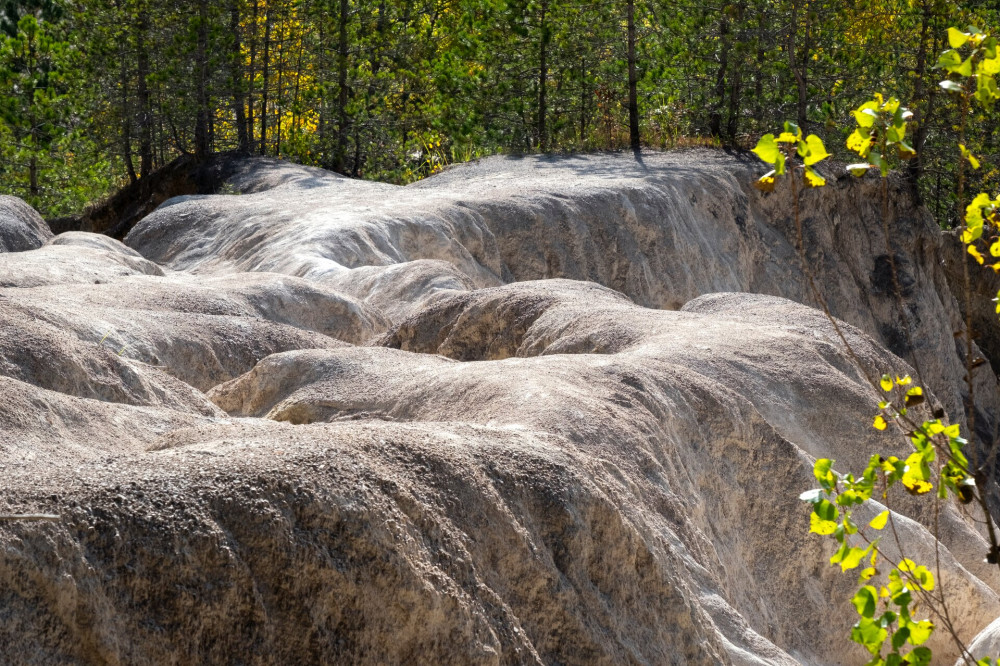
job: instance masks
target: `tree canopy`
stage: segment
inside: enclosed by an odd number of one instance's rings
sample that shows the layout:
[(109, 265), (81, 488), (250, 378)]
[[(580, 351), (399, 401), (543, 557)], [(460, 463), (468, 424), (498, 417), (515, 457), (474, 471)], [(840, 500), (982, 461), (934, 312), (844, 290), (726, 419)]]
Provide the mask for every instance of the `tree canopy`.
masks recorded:
[[(0, 0), (0, 190), (22, 196), (49, 216), (70, 213), (182, 155), (238, 150), (318, 165), (353, 176), (408, 183), (447, 164), (494, 152), (524, 153), (706, 144), (750, 147), (761, 133), (787, 119), (827, 140), (829, 146), (843, 146), (849, 111), (875, 91), (903, 100), (914, 112), (912, 142), (917, 154), (907, 173), (943, 224), (951, 222), (956, 102), (938, 87), (937, 56), (946, 46), (949, 25), (994, 26), (999, 13), (992, 3), (931, 0), (740, 0), (733, 2), (696, 2), (692, 0), (364, 0)], [(994, 124), (981, 122), (967, 134), (968, 150), (985, 155), (995, 151)], [(975, 174), (980, 190), (995, 186), (998, 173), (985, 169)]]

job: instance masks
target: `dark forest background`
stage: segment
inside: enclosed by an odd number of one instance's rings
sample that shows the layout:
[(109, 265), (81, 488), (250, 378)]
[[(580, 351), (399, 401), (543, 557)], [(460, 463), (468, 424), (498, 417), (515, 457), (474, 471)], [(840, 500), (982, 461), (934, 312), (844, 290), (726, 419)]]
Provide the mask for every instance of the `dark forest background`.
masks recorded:
[[(910, 138), (919, 155), (906, 172), (943, 225), (949, 223), (957, 112), (955, 100), (938, 87), (937, 55), (947, 47), (947, 27), (973, 25), (989, 31), (1000, 16), (996, 3), (925, 0), (614, 0), (0, 0), (0, 192), (19, 195), (50, 217), (73, 213), (179, 157), (235, 151), (280, 157), (356, 176), (406, 184), (449, 164), (495, 153), (531, 153), (697, 145), (746, 146), (787, 119), (823, 137), (832, 151), (842, 145), (852, 123), (848, 112), (876, 92), (898, 97), (915, 112)], [(997, 152), (996, 122), (981, 122), (970, 128), (969, 149), (988, 158)], [(999, 173), (987, 166), (974, 174), (973, 189), (995, 190)]]

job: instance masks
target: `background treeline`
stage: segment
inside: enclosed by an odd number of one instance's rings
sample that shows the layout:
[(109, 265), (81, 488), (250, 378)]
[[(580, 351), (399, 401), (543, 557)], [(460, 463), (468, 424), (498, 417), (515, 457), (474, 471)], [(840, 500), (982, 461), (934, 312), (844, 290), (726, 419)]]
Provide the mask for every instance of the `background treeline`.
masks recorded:
[[(358, 177), (409, 183), (448, 163), (496, 152), (537, 152), (626, 148), (639, 139), (644, 146), (665, 147), (702, 143), (744, 146), (788, 119), (842, 147), (850, 109), (876, 92), (897, 96), (916, 112), (909, 138), (922, 157), (910, 164), (910, 175), (944, 224), (949, 219), (956, 105), (937, 85), (942, 75), (933, 69), (950, 25), (996, 26), (1000, 9), (992, 2), (949, 3), (936, 0), (267, 0), (0, 0), (0, 191), (21, 196), (50, 216), (70, 213), (182, 155), (237, 150), (313, 164)], [(996, 152), (995, 122), (975, 123), (969, 147), (987, 157)], [(987, 167), (975, 173), (984, 192), (996, 184), (998, 174)]]

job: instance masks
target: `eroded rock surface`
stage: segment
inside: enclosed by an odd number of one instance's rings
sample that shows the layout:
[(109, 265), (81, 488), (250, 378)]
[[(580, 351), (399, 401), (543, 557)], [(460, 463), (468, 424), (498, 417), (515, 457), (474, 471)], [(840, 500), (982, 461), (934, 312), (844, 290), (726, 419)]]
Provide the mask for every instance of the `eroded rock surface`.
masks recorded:
[(18, 198), (4, 195), (0, 195), (0, 252), (19, 252), (38, 248), (53, 235), (51, 231), (42, 218), (35, 210)]
[[(934, 393), (922, 411), (941, 405), (961, 419), (961, 357), (953, 338), (961, 318), (939, 263), (940, 240), (925, 214), (894, 191), (892, 241), (908, 314), (895, 307), (869, 183), (842, 182), (814, 195), (806, 225), (812, 264), (856, 357), (849, 356), (796, 268), (787, 201), (749, 188), (755, 166), (718, 153), (672, 155), (483, 161), (405, 188), (356, 181), (267, 159), (233, 167), (226, 195), (174, 198), (136, 226), (124, 244), (83, 233), (63, 233), (34, 250), (0, 256), (0, 475), (0, 510), (59, 512), (56, 523), (0, 523), (0, 653), (8, 663), (693, 664), (862, 663), (866, 655), (846, 645), (854, 578), (828, 566), (829, 543), (811, 535), (799, 494), (813, 486), (813, 460), (834, 457), (840, 471), (859, 471), (873, 453), (901, 454), (906, 440), (869, 427), (880, 395), (867, 380), (884, 372), (923, 374)], [(987, 548), (976, 523), (950, 503), (936, 517), (929, 503), (895, 492), (887, 500), (909, 557), (941, 560), (942, 585), (963, 602), (956, 626), (969, 640), (1000, 615), (1000, 574), (982, 561)], [(995, 377), (984, 365), (977, 404), (987, 424), (996, 417)], [(957, 656), (942, 632), (931, 640), (939, 658)], [(872, 501), (859, 520), (883, 509)], [(941, 549), (928, 530), (938, 521)]]
[[(245, 167), (234, 183), (254, 193), (240, 196), (190, 197), (170, 202), (138, 224), (125, 240), (145, 256), (177, 270), (211, 273), (273, 271), (326, 282), (372, 304), (395, 323), (457, 290), (491, 287), (514, 281), (562, 278), (595, 282), (621, 292), (642, 306), (674, 310), (701, 294), (731, 291), (771, 294), (819, 307), (798, 263), (790, 193), (762, 194), (750, 185), (760, 169), (758, 160), (709, 151), (642, 155), (539, 158), (493, 158), (455, 168), (407, 188), (320, 176), (292, 166), (282, 178), (272, 160)], [(915, 205), (902, 184), (891, 180), (887, 239), (882, 222), (882, 190), (878, 179), (858, 179), (830, 171), (827, 186), (803, 194), (803, 227), (810, 265), (833, 314), (859, 327), (917, 368), (954, 419), (964, 420), (964, 345), (956, 346), (954, 334), (965, 328), (945, 275), (942, 236), (927, 211)], [(1000, 405), (994, 374), (987, 367), (976, 372), (977, 429), (984, 442), (994, 439)], [(895, 263), (902, 300), (900, 308), (892, 278)]]

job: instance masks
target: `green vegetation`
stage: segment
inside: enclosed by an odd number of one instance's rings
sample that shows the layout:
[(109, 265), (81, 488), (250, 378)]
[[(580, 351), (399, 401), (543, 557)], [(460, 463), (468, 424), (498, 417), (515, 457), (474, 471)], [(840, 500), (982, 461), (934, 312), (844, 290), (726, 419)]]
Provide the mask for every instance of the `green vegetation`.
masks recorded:
[[(22, 196), (49, 217), (70, 212), (182, 155), (235, 150), (282, 157), (360, 177), (408, 183), (451, 163), (497, 152), (517, 153), (719, 144), (749, 147), (758, 135), (787, 118), (832, 146), (844, 146), (847, 112), (868, 99), (870, 90), (908, 101), (913, 113), (910, 145), (917, 154), (906, 170), (943, 224), (954, 225), (957, 170), (952, 157), (962, 114), (960, 98), (939, 87), (934, 55), (947, 47), (949, 25), (995, 25), (1000, 11), (994, 3), (929, 0), (740, 0), (715, 4), (674, 0), (577, 3), (555, 0), (0, 0), (0, 191)], [(993, 123), (967, 127), (963, 144), (972, 156), (991, 153), (998, 138)], [(969, 178), (981, 190), (993, 189), (1000, 173), (984, 167)]]
[[(817, 459), (813, 473), (820, 487), (803, 493), (800, 498), (811, 503), (810, 532), (834, 538), (838, 546), (829, 562), (845, 571), (859, 569), (858, 590), (851, 600), (859, 617), (849, 636), (872, 654), (869, 666), (928, 665), (933, 655), (925, 644), (938, 626), (943, 627), (966, 663), (978, 666), (992, 666), (1000, 662), (988, 657), (976, 660), (953, 625), (954, 603), (936, 582), (941, 580), (940, 558), (930, 566), (919, 564), (905, 555), (907, 544), (900, 539), (891, 510), (891, 489), (897, 485), (913, 496), (933, 495), (935, 517), (949, 494), (962, 504), (977, 505), (990, 543), (985, 561), (1000, 565), (1000, 545), (986, 498), (988, 480), (996, 478), (996, 447), (985, 454), (961, 436), (960, 424), (944, 424), (942, 410), (931, 410), (920, 387), (908, 376), (895, 378), (886, 373), (877, 380), (867, 377), (873, 388), (886, 394), (871, 425), (882, 432), (892, 428), (908, 441), (911, 451), (905, 458), (873, 454), (861, 475), (836, 473), (832, 459)], [(948, 49), (942, 52), (934, 69), (946, 77), (937, 84), (959, 111), (955, 130), (954, 202), (963, 222), (960, 239), (979, 265), (987, 263), (979, 244), (988, 244), (991, 257), (1000, 258), (1000, 198), (982, 192), (965, 205), (968, 169), (981, 170), (983, 162), (969, 146), (969, 138), (1000, 97), (995, 78), (1000, 72), (1000, 43), (972, 25), (964, 31), (951, 26), (947, 31)], [(887, 187), (893, 156), (912, 162), (920, 157), (908, 140), (908, 129), (915, 116), (896, 99), (877, 94), (851, 112), (857, 126), (846, 138), (846, 147), (865, 161), (848, 165), (846, 170), (859, 177), (876, 168), (882, 177), (882, 221), (890, 263)], [(825, 184), (812, 167), (828, 155), (821, 138), (811, 135), (804, 139), (797, 125), (785, 122), (785, 131), (776, 138), (770, 133), (761, 138), (752, 152), (776, 168), (758, 180), (758, 188), (773, 192), (778, 177), (791, 173), (799, 256), (813, 292), (851, 357), (858, 361), (816, 287), (802, 245), (797, 176), (800, 169), (803, 187), (819, 187)], [(974, 433), (973, 374), (979, 364), (974, 360), (971, 335), (966, 334), (967, 420), (969, 431)], [(891, 560), (881, 547), (881, 532), (887, 528), (901, 557)], [(854, 520), (855, 508), (887, 507), (861, 526)], [(892, 264), (892, 280), (898, 308), (904, 313), (896, 267)], [(965, 264), (965, 295), (971, 299), (970, 276)], [(913, 616), (917, 608), (931, 617), (919, 619)], [(1000, 260), (989, 267), (1000, 273)], [(908, 330), (913, 325), (903, 313)]]

